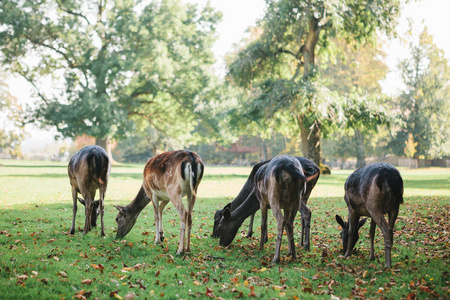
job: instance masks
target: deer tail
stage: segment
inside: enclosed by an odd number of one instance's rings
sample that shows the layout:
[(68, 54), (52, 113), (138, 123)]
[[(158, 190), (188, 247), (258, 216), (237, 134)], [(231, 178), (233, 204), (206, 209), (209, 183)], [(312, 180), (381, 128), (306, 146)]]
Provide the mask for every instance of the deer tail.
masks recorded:
[(400, 205), (401, 204), (403, 203), (403, 197), (404, 187), (402, 178), (398, 170), (389, 169), (391, 170), (387, 170), (377, 178), (377, 184), (380, 189), (382, 189), (382, 186), (385, 179), (394, 196)]
[(109, 158), (106, 156), (102, 155), (99, 153), (93, 153), (91, 157), (91, 162), (97, 179), (100, 184), (104, 184), (107, 180), (107, 174), (108, 170)]

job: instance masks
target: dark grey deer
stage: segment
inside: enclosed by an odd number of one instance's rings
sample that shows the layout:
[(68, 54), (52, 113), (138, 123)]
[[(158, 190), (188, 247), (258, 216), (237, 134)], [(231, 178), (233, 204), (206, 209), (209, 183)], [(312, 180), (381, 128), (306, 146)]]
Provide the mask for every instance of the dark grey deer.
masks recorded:
[(268, 208), (271, 208), (277, 222), (277, 236), (275, 254), (272, 263), (278, 263), (280, 259), (280, 251), (282, 238), (284, 229), (286, 229), (289, 250), (293, 261), (296, 257), (294, 238), (294, 220), (301, 203), (302, 194), (306, 192), (306, 183), (312, 179), (318, 176), (319, 172), (309, 177), (305, 177), (302, 166), (297, 158), (287, 155), (282, 155), (274, 158), (268, 163), (260, 167), (255, 176), (255, 186), (254, 191), (260, 203), (260, 207), (262, 216), (261, 221), (261, 232), (260, 249), (264, 249), (265, 239), (267, 235), (267, 214)]
[[(226, 246), (230, 245), (237, 233), (244, 220), (253, 215), (260, 209), (260, 204), (253, 190), (255, 185), (254, 181), (254, 177), (259, 168), (271, 161), (269, 159), (254, 166), (248, 179), (241, 191), (234, 201), (224, 206), (224, 209), (216, 212), (215, 216), (213, 236), (218, 235), (220, 239), (220, 246)], [(306, 190), (301, 196), (302, 205), (298, 208), (301, 214), (302, 234), (301, 243), (305, 250), (309, 250), (310, 244), (310, 232), (311, 212), (306, 205), (312, 190), (315, 186), (320, 175), (320, 170), (314, 162), (302, 157), (294, 157), (299, 161), (302, 166), (303, 171), (306, 176), (318, 175), (306, 184)]]
[[(68, 174), (72, 188), (73, 208), (73, 216), (70, 234), (75, 234), (75, 221), (77, 209), (77, 200), (85, 206), (85, 224), (83, 232), (85, 234), (89, 232), (92, 228), (96, 226), (97, 219), (99, 214), (101, 215), (101, 236), (105, 236), (103, 216), (104, 216), (104, 199), (110, 174), (111, 166), (108, 155), (104, 149), (95, 145), (84, 147), (73, 156), (70, 161), (68, 167)], [(95, 196), (97, 188), (99, 191), (99, 200), (95, 201)], [(77, 197), (79, 192), (82, 196), (82, 198)]]
[[(216, 210), (214, 217), (214, 223), (213, 228), (212, 237), (219, 237), (218, 225), (219, 225), (221, 218), (222, 220), (224, 210), (233, 211), (239, 207), (249, 196), (254, 198), (253, 201), (257, 202), (256, 196), (252, 193), (254, 186), (254, 177), (258, 169), (263, 165), (269, 162), (271, 160), (266, 160), (268, 161), (261, 162), (257, 164), (253, 167), (251, 172), (246, 182), (240, 192), (233, 201), (229, 203), (222, 209)], [(247, 237), (251, 237), (253, 233), (253, 224), (254, 216), (256, 211), (251, 214), (251, 218), (247, 235)], [(260, 209), (259, 208), (259, 203), (258, 205), (256, 210)]]
[[(393, 237), (394, 225), (398, 215), (400, 203), (403, 203), (403, 180), (398, 170), (393, 166), (387, 163), (373, 163), (360, 168), (353, 172), (347, 179), (345, 183), (345, 201), (348, 208), (349, 222), (344, 222), (340, 216), (336, 215), (336, 219), (342, 228), (341, 235), (343, 243), (343, 250), (346, 257), (350, 256), (355, 245), (359, 237), (358, 232), (359, 228), (365, 223), (365, 220), (359, 221), (361, 216), (366, 216), (371, 218), (370, 235), (371, 251), (370, 249), (370, 260), (374, 260), (374, 239), (376, 224), (380, 227), (384, 238), (385, 250), (385, 268), (389, 268), (392, 266), (391, 259), (391, 251), (393, 244)], [(384, 216), (387, 213), (389, 217), (389, 222), (387, 222)]]

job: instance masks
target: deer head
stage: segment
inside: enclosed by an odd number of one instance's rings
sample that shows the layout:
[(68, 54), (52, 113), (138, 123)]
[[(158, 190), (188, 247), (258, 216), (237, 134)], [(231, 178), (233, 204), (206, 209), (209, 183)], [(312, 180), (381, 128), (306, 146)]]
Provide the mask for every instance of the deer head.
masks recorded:
[[(347, 249), (349, 232), (349, 227), (348, 222), (345, 222), (339, 215), (335, 215), (337, 223), (341, 226), (342, 229), (340, 233), (343, 244), (343, 253), (346, 253)], [(352, 248), (354, 247), (359, 238), (359, 229), (366, 223), (367, 219), (368, 218), (363, 218), (365, 219), (360, 220), (358, 224), (356, 234), (355, 232), (354, 238), (352, 242)]]
[[(100, 212), (99, 204), (100, 204), (99, 200), (95, 200), (97, 201), (93, 201), (92, 206), (91, 221), (91, 225), (92, 227), (96, 227), (97, 224), (96, 224), (98, 216), (99, 216)], [(79, 197), (77, 197), (80, 203), (84, 206), (85, 206), (85, 200)]]
[(126, 236), (131, 230), (135, 224), (138, 216), (140, 215), (138, 214), (132, 214), (128, 212), (126, 207), (120, 206), (116, 205), (118, 206), (113, 206), (119, 211), (115, 219), (118, 226), (117, 234), (116, 235), (116, 239), (122, 238)]

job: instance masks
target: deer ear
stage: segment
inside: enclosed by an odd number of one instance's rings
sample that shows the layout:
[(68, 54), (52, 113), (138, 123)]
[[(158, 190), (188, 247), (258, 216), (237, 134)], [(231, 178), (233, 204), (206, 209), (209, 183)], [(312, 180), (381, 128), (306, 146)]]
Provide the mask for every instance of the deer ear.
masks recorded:
[(360, 220), (358, 224), (358, 230), (360, 228), (366, 223), (367, 219), (368, 218), (363, 218), (365, 219)]
[(318, 173), (316, 173), (312, 175), (305, 178), (305, 181), (308, 182), (313, 179), (317, 177), (319, 175), (319, 171)]
[(229, 207), (225, 207), (223, 211), (223, 216), (225, 219), (229, 219), (231, 215), (231, 212)]
[(85, 202), (82, 198), (78, 197), (77, 198), (81, 204), (85, 206)]
[(125, 214), (125, 208), (121, 206), (115, 205), (113, 206), (118, 210), (119, 210), (120, 213)]
[(342, 218), (338, 215), (335, 215), (336, 220), (339, 225), (343, 228), (345, 228), (345, 223)]

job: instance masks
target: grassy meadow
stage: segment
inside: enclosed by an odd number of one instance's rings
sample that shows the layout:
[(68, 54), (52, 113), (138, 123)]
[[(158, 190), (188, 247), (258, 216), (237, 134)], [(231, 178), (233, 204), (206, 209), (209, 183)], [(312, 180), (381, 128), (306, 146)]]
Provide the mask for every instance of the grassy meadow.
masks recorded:
[(171, 203), (166, 207), (163, 217), (166, 240), (158, 245), (154, 245), (153, 209), (150, 204), (141, 214), (132, 231), (122, 240), (115, 240), (115, 217), (117, 212), (113, 205), (127, 205), (141, 187), (143, 164), (113, 166), (106, 198), (105, 225), (106, 237), (101, 239), (99, 226), (83, 237), (84, 206), (78, 205), (77, 232), (69, 236), (72, 214), (72, 203), (66, 163), (2, 160), (0, 171), (0, 299), (119, 299), (238, 298), (319, 299), (356, 298), (417, 299), (450, 298), (450, 169), (436, 168), (412, 170), (400, 168), (405, 184), (404, 200), (395, 228), (392, 268), (384, 272), (384, 247), (381, 231), (377, 228), (375, 245), (376, 261), (369, 261), (369, 221), (360, 231), (360, 240), (352, 257), (345, 259), (341, 254), (340, 228), (335, 221), (335, 213), (346, 217), (343, 184), (351, 170), (334, 170), (331, 176), (321, 176), (311, 195), (308, 205), (312, 212), (311, 237), (311, 252), (306, 252), (300, 248), (300, 214), (298, 214), (295, 229), (297, 261), (289, 261), (287, 241), (283, 238), (281, 264), (270, 266), (275, 246), (275, 219), (269, 214), (269, 240), (263, 252), (259, 250), (259, 214), (255, 220), (254, 238), (245, 238), (248, 221), (244, 222), (237, 237), (228, 248), (219, 247), (217, 239), (211, 238), (214, 212), (232, 200), (239, 192), (251, 170), (247, 167), (218, 167), (206, 166), (204, 178), (200, 184), (197, 201), (194, 209), (191, 254), (175, 256), (179, 235), (178, 214)]

